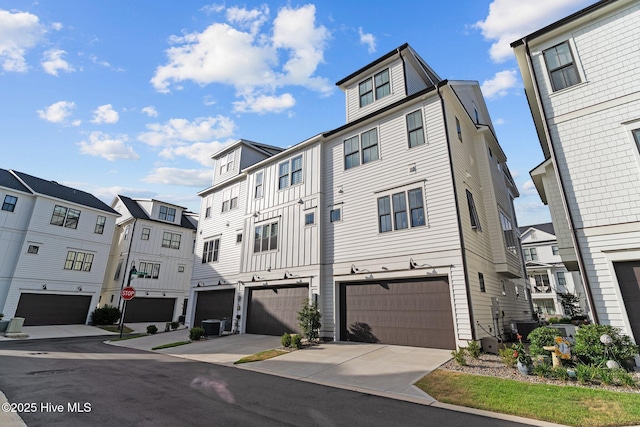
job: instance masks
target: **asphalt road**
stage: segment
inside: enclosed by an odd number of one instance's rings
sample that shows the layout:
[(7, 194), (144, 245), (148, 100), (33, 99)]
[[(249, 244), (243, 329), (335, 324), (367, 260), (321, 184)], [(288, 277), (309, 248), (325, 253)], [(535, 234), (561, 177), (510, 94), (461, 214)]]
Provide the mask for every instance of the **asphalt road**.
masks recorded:
[(19, 414), (28, 426), (119, 426), (335, 426), (455, 426), (494, 427), (520, 425), (515, 423), (312, 384), (223, 366), (191, 361), (154, 353), (103, 344), (104, 336), (60, 339), (0, 342), (0, 387), (14, 407), (23, 411)]

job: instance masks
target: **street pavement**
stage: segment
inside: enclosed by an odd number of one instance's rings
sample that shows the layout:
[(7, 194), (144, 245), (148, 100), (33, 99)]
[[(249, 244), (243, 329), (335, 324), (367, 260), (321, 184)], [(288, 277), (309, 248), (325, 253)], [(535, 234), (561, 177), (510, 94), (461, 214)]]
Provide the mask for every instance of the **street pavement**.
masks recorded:
[[(325, 343), (313, 346), (300, 351), (295, 351), (264, 361), (236, 365), (232, 364), (242, 357), (266, 350), (280, 347), (280, 337), (245, 334), (236, 334), (219, 337), (214, 337), (184, 345), (163, 349), (155, 352), (185, 359), (222, 365), (308, 382), (441, 408), (490, 417), (507, 421), (542, 426), (559, 426), (555, 424), (440, 403), (412, 384), (451, 358), (450, 351), (379, 344), (347, 343)], [(42, 338), (48, 334), (41, 328), (50, 328), (48, 336), (74, 336), (105, 335), (108, 344), (147, 351), (157, 346), (182, 341), (189, 341), (188, 330), (184, 329), (120, 341), (108, 341), (119, 336), (115, 333), (111, 333), (86, 325), (75, 325), (75, 327), (24, 327), (24, 332), (30, 335), (30, 339)], [(147, 323), (130, 325), (136, 332), (146, 332)], [(20, 426), (5, 423), (0, 412), (0, 425)]]

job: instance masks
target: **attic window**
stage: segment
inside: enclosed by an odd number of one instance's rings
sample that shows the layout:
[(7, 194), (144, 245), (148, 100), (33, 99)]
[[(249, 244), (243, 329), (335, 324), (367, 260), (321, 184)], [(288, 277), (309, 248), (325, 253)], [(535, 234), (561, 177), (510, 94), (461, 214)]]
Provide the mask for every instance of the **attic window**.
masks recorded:
[[(359, 97), (360, 107), (363, 107), (390, 94), (390, 86), (389, 69), (386, 69), (359, 83)], [(374, 85), (375, 87), (375, 100), (374, 97)]]

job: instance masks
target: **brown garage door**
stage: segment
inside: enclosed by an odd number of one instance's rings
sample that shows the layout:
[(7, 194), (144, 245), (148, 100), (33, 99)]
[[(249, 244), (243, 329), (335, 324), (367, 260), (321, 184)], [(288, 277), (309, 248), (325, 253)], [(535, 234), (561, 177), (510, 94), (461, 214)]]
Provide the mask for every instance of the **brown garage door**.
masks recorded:
[(145, 322), (169, 322), (173, 320), (174, 309), (176, 300), (175, 298), (156, 298), (136, 297), (127, 302), (125, 313), (124, 321), (132, 323)]
[(233, 313), (233, 309), (235, 290), (231, 289), (226, 290), (202, 291), (196, 293), (196, 302), (194, 326), (200, 327), (203, 320), (212, 319), (216, 319), (221, 320), (226, 317), (232, 318)]
[(634, 261), (630, 262), (618, 262), (614, 263), (614, 267), (624, 302), (634, 338), (636, 343), (640, 343), (640, 310), (637, 309), (640, 308), (640, 261)]
[(270, 287), (254, 288), (250, 289), (246, 329), (247, 333), (280, 336), (286, 332), (291, 333), (299, 333), (297, 314), (302, 307), (303, 301), (309, 296), (308, 285), (292, 287)]
[(24, 326), (53, 325), (76, 324), (85, 324), (89, 313), (91, 300), (91, 296), (81, 295), (31, 294), (33, 293), (22, 293), (20, 297), (15, 317), (21, 317), (25, 318)]
[(432, 348), (455, 349), (455, 340), (448, 279), (439, 277), (423, 280), (378, 282), (372, 283), (340, 284), (340, 312), (341, 340), (378, 343)]

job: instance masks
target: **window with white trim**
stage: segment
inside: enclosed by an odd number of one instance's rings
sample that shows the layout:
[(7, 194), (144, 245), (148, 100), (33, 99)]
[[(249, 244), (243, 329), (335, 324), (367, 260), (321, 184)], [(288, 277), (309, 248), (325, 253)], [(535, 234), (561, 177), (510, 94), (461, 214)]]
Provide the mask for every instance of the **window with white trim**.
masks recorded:
[(407, 132), (409, 144), (409, 148), (412, 148), (421, 145), (425, 144), (425, 139), (423, 126), (422, 111), (419, 109), (407, 115), (406, 118)]
[(238, 206), (239, 187), (237, 186), (231, 188), (225, 189), (223, 192), (222, 212), (224, 212), (237, 208)]
[(168, 221), (173, 222), (175, 221), (176, 209), (174, 208), (170, 208), (166, 206), (161, 206), (160, 208), (159, 215), (159, 219)]
[(480, 273), (479, 271), (478, 275), (479, 283), (481, 292), (486, 292), (484, 277), (483, 273)]
[(207, 263), (214, 262), (218, 261), (220, 241), (220, 238), (210, 239), (204, 241), (203, 248), (202, 263)]
[(150, 228), (146, 228), (146, 227), (142, 229), (141, 238), (141, 240), (149, 240), (150, 236)]
[(535, 274), (531, 276), (535, 280), (534, 291), (536, 293), (551, 293), (551, 288), (549, 278), (545, 272), (540, 274)]
[(121, 271), (122, 271), (123, 261), (121, 258), (118, 262), (115, 272), (113, 281), (116, 281), (120, 279)]
[[(389, 69), (386, 69), (359, 83), (358, 87), (359, 95), (359, 101), (360, 107), (363, 107), (390, 94), (390, 80)], [(373, 98), (375, 93), (375, 99)]]
[(478, 231), (482, 230), (478, 214), (473, 197), (472, 193), (468, 190), (466, 190), (470, 220), (472, 228)]
[(6, 195), (3, 202), (2, 209), (3, 211), (14, 212), (14, 211), (18, 198), (14, 196), (10, 195)]
[(566, 280), (565, 273), (563, 272), (558, 272), (556, 273), (558, 285), (563, 286), (567, 285), (566, 284)]
[(277, 249), (277, 245), (279, 226), (278, 222), (274, 222), (274, 223), (258, 225), (255, 227), (254, 240), (254, 253), (264, 252)]
[(462, 142), (463, 141), (462, 136), (462, 131), (460, 122), (458, 118), (456, 117), (455, 116), (456, 130), (457, 136), (459, 140), (460, 141)]
[(155, 279), (159, 278), (160, 263), (140, 262), (138, 270), (138, 278)]
[(377, 128), (373, 128), (360, 134), (345, 140), (343, 144), (344, 150), (344, 164), (345, 170), (367, 163), (374, 161), (379, 159), (379, 149)]
[(315, 222), (315, 212), (305, 213), (305, 225), (313, 225)]
[(379, 197), (377, 201), (378, 207), (378, 224), (380, 233), (426, 225), (426, 223), (422, 190), (420, 188), (410, 189), (410, 190)]
[(553, 91), (558, 91), (577, 84), (581, 82), (580, 76), (568, 40), (553, 47), (543, 51), (543, 55), (552, 85)]
[(279, 178), (278, 189), (283, 189), (291, 185), (294, 185), (302, 182), (303, 172), (303, 168), (302, 155), (299, 155), (278, 165), (278, 174)]
[(507, 251), (517, 256), (517, 252), (516, 245), (517, 241), (511, 221), (506, 215), (499, 211), (500, 217), (501, 225), (503, 233), (505, 245)]
[(103, 234), (105, 225), (106, 223), (106, 217), (104, 216), (98, 215), (95, 228), (93, 233), (99, 234)]
[(211, 210), (212, 200), (212, 196), (208, 196), (210, 197), (207, 197), (205, 201), (206, 201), (205, 214), (205, 218), (210, 218), (211, 216)]
[(339, 207), (337, 207), (330, 210), (330, 212), (329, 219), (330, 217), (330, 222), (337, 222), (341, 221), (341, 208)]
[(130, 227), (128, 224), (126, 227), (125, 225), (124, 235), (123, 240), (127, 240), (129, 239)]
[(93, 262), (94, 254), (90, 253), (81, 252), (75, 251), (68, 251), (67, 257), (65, 261), (64, 268), (66, 270), (84, 271), (87, 272), (91, 271), (92, 264)]
[(39, 248), (39, 246), (37, 245), (29, 245), (28, 248), (27, 253), (30, 254), (38, 254)]
[(184, 273), (185, 269), (185, 266), (181, 265), (179, 265), (178, 268), (178, 273)]
[(174, 249), (179, 249), (180, 247), (181, 238), (181, 234), (177, 233), (167, 232), (163, 232), (163, 234), (162, 247)]
[(63, 226), (67, 228), (77, 229), (77, 227), (81, 211), (74, 209), (61, 206), (55, 205), (50, 224), (59, 226)]
[(556, 245), (552, 245), (552, 254), (555, 255), (559, 255), (559, 247)]
[(219, 162), (220, 166), (219, 171), (220, 169), (220, 174), (223, 174), (233, 169), (235, 153), (233, 151), (231, 152), (226, 154), (224, 157), (220, 158)]
[(255, 179), (254, 198), (259, 198), (263, 197), (263, 184), (264, 174), (262, 171), (257, 173), (256, 172)]

